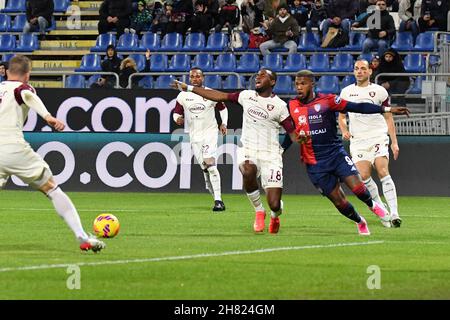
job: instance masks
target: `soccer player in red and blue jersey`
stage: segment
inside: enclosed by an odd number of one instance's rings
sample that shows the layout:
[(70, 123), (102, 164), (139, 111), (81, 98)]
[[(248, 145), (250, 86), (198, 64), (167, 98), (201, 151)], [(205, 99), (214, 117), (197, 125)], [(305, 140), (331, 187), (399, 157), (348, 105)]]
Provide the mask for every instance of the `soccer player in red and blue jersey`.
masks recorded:
[(378, 216), (385, 225), (390, 224), (388, 212), (372, 200), (369, 192), (361, 179), (357, 170), (350, 157), (345, 150), (341, 141), (337, 134), (337, 123), (336, 112), (352, 112), (369, 114), (390, 112), (394, 114), (404, 114), (409, 115), (409, 109), (402, 107), (388, 107), (367, 103), (355, 103), (342, 100), (339, 96), (331, 94), (314, 94), (314, 74), (306, 69), (297, 73), (295, 81), (297, 97), (289, 102), (289, 110), (296, 127), (296, 132), (301, 140), (301, 160), (305, 163), (310, 180), (322, 194), (330, 199), (341, 214), (356, 222), (360, 235), (370, 235), (366, 220), (355, 211), (355, 207), (347, 200), (339, 182), (344, 182), (353, 193), (368, 206), (370, 210)]

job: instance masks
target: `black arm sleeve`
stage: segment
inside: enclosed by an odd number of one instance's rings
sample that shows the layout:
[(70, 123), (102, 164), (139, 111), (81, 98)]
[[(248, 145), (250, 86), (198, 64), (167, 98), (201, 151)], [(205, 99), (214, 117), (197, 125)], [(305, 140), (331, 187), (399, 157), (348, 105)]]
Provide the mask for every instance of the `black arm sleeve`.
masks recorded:
[(282, 141), (281, 146), (285, 152), (290, 146), (291, 146), (293, 142), (292, 141), (289, 134), (287, 132), (284, 136), (283, 143)]
[(384, 113), (384, 107), (377, 105), (369, 103), (359, 103), (349, 102), (347, 101), (346, 105), (344, 110), (347, 112), (352, 112), (366, 114)]

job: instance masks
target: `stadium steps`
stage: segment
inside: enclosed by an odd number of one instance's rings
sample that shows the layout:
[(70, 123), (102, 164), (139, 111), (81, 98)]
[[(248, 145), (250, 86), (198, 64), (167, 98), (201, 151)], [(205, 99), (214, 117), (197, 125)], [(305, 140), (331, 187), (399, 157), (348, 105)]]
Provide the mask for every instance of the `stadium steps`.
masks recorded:
[(33, 87), (38, 88), (62, 88), (63, 86), (62, 80), (30, 80), (30, 83)]
[[(84, 30), (98, 30), (98, 20), (81, 20), (81, 29)], [(67, 24), (66, 20), (56, 21), (56, 26), (57, 30), (62, 30), (67, 29)]]
[(95, 46), (96, 41), (94, 40), (46, 40), (40, 42), (40, 49), (43, 50), (61, 50), (65, 49), (69, 50), (88, 49), (89, 49), (94, 46)]
[(72, 1), (72, 5), (76, 5), (79, 6), (82, 11), (99, 11), (101, 4), (104, 1), (94, 1), (89, 0), (85, 1)]
[(41, 71), (56, 71), (54, 72), (63, 71), (73, 71), (74, 69), (79, 67), (81, 63), (81, 60), (33, 60), (32, 63), (32, 70), (36, 72)]

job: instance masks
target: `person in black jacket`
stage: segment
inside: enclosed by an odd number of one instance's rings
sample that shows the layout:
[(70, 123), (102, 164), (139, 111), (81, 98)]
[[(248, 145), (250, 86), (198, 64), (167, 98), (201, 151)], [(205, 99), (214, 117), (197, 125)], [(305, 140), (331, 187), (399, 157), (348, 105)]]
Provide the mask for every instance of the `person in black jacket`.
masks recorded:
[[(137, 69), (136, 61), (132, 58), (128, 57), (122, 61), (120, 67), (119, 80), (121, 88), (128, 88), (129, 79), (130, 75), (141, 72)], [(151, 55), (150, 50), (147, 49), (147, 51), (145, 54), (146, 58), (146, 62), (144, 70), (142, 72), (150, 72), (150, 57)], [(139, 88), (138, 84), (140, 80), (142, 80), (144, 76), (136, 76), (132, 78), (132, 88)]]
[(419, 27), (421, 32), (427, 31), (431, 29), (437, 29), (441, 31), (446, 31), (447, 27), (447, 19), (449, 8), (449, 4), (448, 0), (422, 0), (421, 9), (421, 16), (418, 20)]
[(99, 34), (103, 34), (108, 32), (115, 28), (119, 37), (124, 33), (124, 29), (130, 26), (130, 18), (132, 11), (132, 0), (104, 0), (100, 7), (99, 11), (100, 17), (98, 25), (98, 30)]
[(46, 28), (50, 26), (52, 21), (52, 17), (54, 10), (54, 4), (53, 0), (28, 0), (26, 4), (26, 11), (27, 21), (23, 29), (23, 33), (29, 33), (38, 29), (40, 34), (44, 36)]
[[(117, 55), (114, 45), (108, 45), (106, 52), (106, 56), (101, 65), (102, 71), (105, 72), (113, 72), (119, 75), (120, 71), (121, 59)], [(99, 78), (97, 82), (92, 84), (90, 88), (114, 88), (116, 83), (116, 77), (109, 75), (104, 75)]]

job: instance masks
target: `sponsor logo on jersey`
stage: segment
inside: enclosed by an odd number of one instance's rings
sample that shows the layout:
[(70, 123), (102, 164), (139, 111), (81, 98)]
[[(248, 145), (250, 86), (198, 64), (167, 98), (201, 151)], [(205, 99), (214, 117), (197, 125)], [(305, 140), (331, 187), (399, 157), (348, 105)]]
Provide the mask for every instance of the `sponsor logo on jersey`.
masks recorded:
[(259, 107), (255, 106), (251, 106), (247, 111), (248, 115), (255, 119), (260, 120), (265, 120), (269, 118), (269, 115), (267, 111)]
[(206, 106), (200, 103), (197, 103), (189, 107), (189, 111), (192, 113), (196, 114), (201, 113), (206, 110)]
[(186, 101), (191, 102), (189, 101), (194, 101), (194, 99), (188, 98), (186, 98)]
[(307, 120), (305, 116), (304, 115), (300, 115), (298, 118), (298, 121), (299, 125), (303, 125), (307, 123)]
[(249, 100), (256, 102), (258, 102), (257, 98), (251, 97), (249, 97)]
[(375, 98), (376, 93), (377, 92), (371, 91), (369, 92), (369, 96), (373, 98), (374, 96)]
[(357, 93), (350, 93), (349, 96), (351, 97), (355, 97), (360, 95)]
[(310, 133), (312, 135), (322, 134), (327, 132), (327, 129), (325, 128), (321, 128), (323, 129), (311, 130)]
[(271, 111), (275, 108), (275, 106), (271, 104), (268, 104), (267, 107), (268, 110)]
[(294, 111), (294, 113), (299, 113), (300, 112), (298, 108), (297, 107)]
[(341, 97), (337, 95), (335, 98), (335, 104), (340, 104), (341, 101)]
[(322, 115), (320, 114), (316, 114), (314, 115), (310, 115), (308, 116), (310, 124), (315, 124), (324, 122), (322, 120)]
[(314, 108), (316, 112), (319, 112), (321, 108), (321, 105), (320, 104), (316, 104), (315, 106), (314, 104)]

